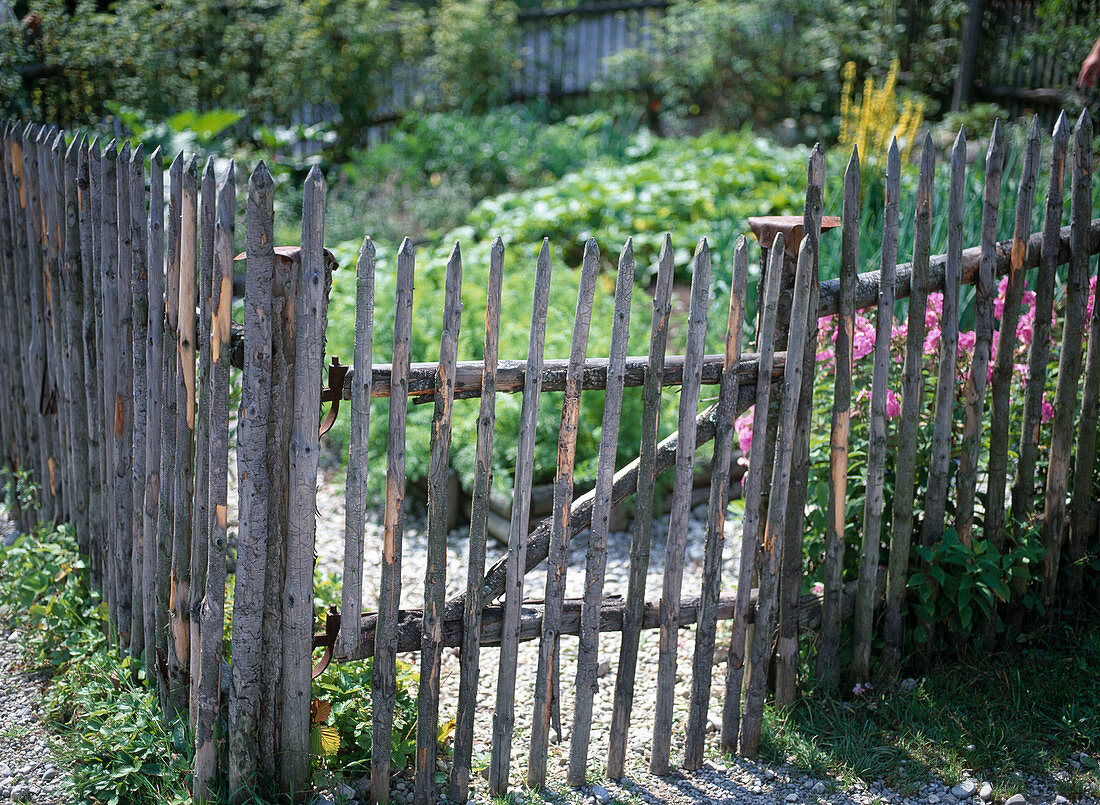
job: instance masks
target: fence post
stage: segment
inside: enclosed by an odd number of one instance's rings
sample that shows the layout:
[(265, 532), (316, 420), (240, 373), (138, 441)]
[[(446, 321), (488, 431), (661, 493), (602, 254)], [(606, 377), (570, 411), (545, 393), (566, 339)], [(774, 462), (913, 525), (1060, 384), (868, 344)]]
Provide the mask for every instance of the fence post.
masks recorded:
[(873, 361), (866, 488), (855, 612), (855, 637), (852, 661), (852, 677), (858, 681), (870, 680), (870, 658), (881, 539), (882, 516), (884, 507), (884, 481), (887, 445), (886, 398), (890, 366), (890, 345), (893, 321), (895, 273), (897, 259), (901, 162), (895, 137), (888, 150), (885, 183), (885, 204), (874, 356)]
[(958, 492), (956, 512), (956, 525), (960, 539), (965, 546), (972, 545), (974, 502), (977, 490), (977, 471), (982, 421), (984, 416), (988, 366), (990, 361), (995, 294), (996, 231), (1003, 165), (1003, 133), (998, 119), (994, 126), (986, 156), (981, 238), (981, 255), (974, 299), (975, 315), (975, 340), (970, 369), (964, 394), (966, 408), (963, 440), (956, 485)]
[(766, 679), (772, 653), (778, 603), (777, 597), (790, 490), (792, 457), (802, 381), (813, 267), (813, 259), (808, 239), (804, 238), (799, 249), (788, 340), (780, 417), (767, 516), (761, 548), (760, 581), (752, 650), (750, 676), (741, 729), (741, 753), (750, 757), (757, 755), (759, 747)]
[(146, 439), (145, 476), (143, 486), (143, 572), (142, 577), (146, 662), (147, 676), (160, 678), (156, 672), (160, 634), (157, 627), (161, 617), (156, 594), (158, 561), (158, 512), (161, 482), (160, 468), (161, 454), (161, 424), (163, 397), (162, 380), (162, 357), (165, 311), (164, 298), (163, 169), (160, 147), (151, 153), (147, 252), (148, 292), (145, 355), (147, 406), (145, 423)]
[(275, 262), (273, 235), (273, 181), (264, 162), (259, 163), (250, 179), (246, 212), (246, 273), (244, 311), (245, 350), (241, 386), (241, 401), (237, 432), (237, 454), (239, 493), (238, 560), (235, 580), (232, 646), (232, 692), (229, 705), (229, 755), (228, 786), (231, 802), (243, 802), (256, 783), (260, 746), (261, 701), (265, 658), (263, 647), (265, 583), (267, 574), (267, 536), (272, 498), (269, 481), (268, 437), (272, 372), (272, 286)]
[[(1012, 508), (1014, 520), (1026, 523), (1034, 508), (1036, 493), (1035, 467), (1038, 457), (1038, 442), (1049, 361), (1051, 323), (1056, 281), (1057, 256), (1064, 205), (1064, 180), (1069, 133), (1068, 119), (1063, 109), (1053, 131), (1051, 161), (1039, 269), (1036, 280), (1034, 330), (1030, 349), (1017, 473), (1012, 489)], [(1018, 584), (1013, 579), (1013, 586), (1022, 592), (1023, 581)]]
[[(190, 565), (194, 470), (196, 281), (197, 170), (195, 158), (191, 156), (182, 172), (178, 232), (178, 252), (179, 257), (175, 396), (176, 409), (175, 463), (171, 470), (175, 488), (172, 519), (171, 594), (170, 617), (173, 649), (169, 655), (170, 693), (174, 701), (172, 709), (177, 713), (187, 712), (192, 681), (190, 677), (190, 618), (192, 593)], [(194, 729), (194, 712), (188, 717)]]
[(176, 391), (180, 273), (180, 211), (182, 203), (183, 157), (180, 152), (169, 167), (169, 199), (167, 217), (167, 264), (165, 284), (165, 314), (163, 319), (161, 392), (163, 401), (161, 415), (161, 447), (157, 560), (156, 617), (158, 665), (162, 703), (166, 716), (172, 718), (180, 715), (182, 701), (176, 684), (176, 695), (172, 695), (173, 682), (169, 665), (175, 653), (171, 611), (174, 604), (172, 573), (173, 527), (177, 481), (177, 465), (176, 442), (178, 412)]
[(704, 568), (692, 671), (691, 703), (685, 738), (684, 767), (694, 770), (702, 765), (714, 659), (717, 610), (721, 588), (722, 559), (736, 408), (739, 386), (738, 366), (740, 361), (748, 267), (746, 243), (743, 235), (736, 241), (725, 342), (724, 357), (715, 426), (715, 447), (712, 461)]
[[(480, 634), (483, 602), (481, 586), (485, 562), (485, 548), (492, 478), (492, 459), (495, 421), (496, 375), (498, 355), (504, 248), (501, 238), (497, 237), (491, 246), (489, 275), (486, 296), (486, 316), (481, 395), (476, 446), (476, 466), (468, 544), (467, 589), (463, 620), (463, 637), (460, 658), (460, 677), (457, 716), (448, 796), (452, 801), (463, 802), (468, 798), (480, 657)], [(371, 289), (371, 305), (373, 309), (373, 283)]]
[(817, 655), (817, 673), (826, 689), (835, 690), (839, 684), (840, 668), (839, 652), (844, 559), (851, 400), (851, 378), (854, 353), (854, 302), (859, 250), (861, 168), (858, 147), (854, 146), (844, 175), (842, 221), (842, 249), (839, 281), (840, 289), (836, 319), (835, 372), (830, 438), (830, 481), (827, 508), (823, 581), (822, 623)]
[(900, 660), (903, 635), (902, 607), (908, 576), (909, 558), (914, 519), (913, 510), (915, 492), (917, 436), (924, 395), (924, 379), (923, 372), (926, 304), (929, 284), (932, 202), (936, 153), (929, 133), (922, 144), (915, 213), (913, 256), (907, 317), (906, 353), (903, 366), (900, 422), (898, 426), (898, 452), (895, 462), (895, 482), (884, 611), (884, 665), (891, 670)]
[(527, 783), (529, 787), (538, 790), (544, 787), (551, 715), (560, 706), (559, 693), (560, 626), (568, 561), (569, 519), (573, 494), (574, 467), (582, 376), (587, 346), (599, 261), (599, 250), (593, 238), (588, 238), (583, 257), (558, 439), (551, 538), (549, 546), (544, 608), (534, 695), (534, 711), (531, 731)]
[(130, 429), (132, 433), (132, 472), (130, 482), (131, 510), (131, 536), (132, 626), (130, 648), (132, 657), (140, 657), (144, 651), (146, 634), (145, 593), (143, 582), (145, 576), (144, 499), (147, 454), (148, 382), (146, 346), (148, 334), (148, 217), (145, 200), (146, 196), (143, 146), (139, 144), (133, 151), (130, 174), (131, 266), (132, 388), (133, 401)]
[(671, 308), (670, 300), (674, 265), (671, 239), (666, 232), (658, 258), (658, 269), (654, 291), (650, 346), (644, 384), (634, 523), (631, 547), (627, 595), (618, 663), (609, 742), (607, 773), (614, 780), (623, 776), (633, 698), (639, 643), (645, 599), (645, 590), (651, 550), (658, 427), (667, 338)]
[(635, 267), (632, 239), (628, 239), (619, 259), (616, 281), (613, 320), (605, 392), (604, 416), (602, 422), (592, 520), (586, 560), (585, 590), (579, 632), (578, 663), (574, 688), (576, 697), (567, 781), (574, 786), (584, 784), (587, 767), (594, 694), (598, 691), (597, 673), (598, 669), (599, 631), (611, 511), (611, 499), (625, 380), (624, 374), (629, 336), (630, 309)]
[(206, 381), (210, 396), (206, 409), (209, 416), (205, 454), (209, 463), (207, 499), (212, 513), (209, 535), (207, 571), (204, 575), (205, 593), (197, 614), (201, 615), (200, 644), (195, 648), (200, 657), (197, 685), (194, 778), (193, 794), (196, 803), (213, 802), (220, 771), (218, 765), (218, 745), (223, 644), (227, 534), (227, 488), (229, 437), (228, 408), (234, 236), (236, 190), (234, 165), (232, 161), (217, 193), (217, 217), (212, 241), (210, 292), (215, 294), (209, 320), (212, 329), (200, 328), (200, 334), (213, 376)]
[(537, 416), (541, 393), (544, 343), (552, 267), (548, 240), (544, 237), (537, 260), (519, 433), (516, 450), (516, 467), (513, 489), (513, 502), (507, 556), (505, 562), (505, 593), (493, 728), (489, 782), (489, 791), (496, 796), (504, 796), (508, 791), (512, 736), (514, 724), (514, 697), (524, 576), (527, 569), (528, 530)]
[[(1058, 578), (1066, 517), (1066, 501), (1081, 364), (1089, 267), (1087, 236), (1091, 209), (1092, 138), (1094, 129), (1086, 109), (1077, 121), (1074, 132), (1074, 155), (1071, 212), (1071, 247), (1066, 295), (1066, 311), (1058, 373), (1058, 384), (1055, 396), (1043, 523), (1043, 535), (1047, 553), (1044, 559), (1043, 597), (1048, 606), (1053, 602)], [(1076, 584), (1071, 592), (1077, 593)]]
[(290, 795), (301, 794), (309, 784), (310, 764), (310, 722), (313, 609), (313, 562), (316, 522), (316, 480), (318, 465), (319, 421), (326, 278), (323, 244), (326, 183), (320, 170), (314, 165), (305, 181), (300, 269), (295, 310), (296, 345), (292, 436), (289, 447), (289, 472), (288, 531), (285, 580), (283, 592), (282, 791)]
[(391, 362), (391, 394), (389, 408), (389, 435), (387, 451), (387, 472), (383, 548), (372, 680), (372, 730), (371, 805), (379, 805), (389, 800), (391, 743), (396, 686), (396, 630), (401, 586), (401, 555), (404, 522), (405, 468), (405, 434), (408, 398), (408, 379), (411, 345), (411, 322), (415, 260), (411, 242), (405, 237), (398, 252), (393, 348)]
[(462, 265), (460, 248), (457, 240), (447, 263), (441, 341), (432, 420), (428, 490), (428, 528), (426, 572), (421, 642), (421, 667), (419, 684), (416, 744), (415, 797), (420, 802), (434, 802), (440, 688), (440, 673), (447, 556), (447, 499), (454, 392), (454, 377), (462, 309), (461, 294)]

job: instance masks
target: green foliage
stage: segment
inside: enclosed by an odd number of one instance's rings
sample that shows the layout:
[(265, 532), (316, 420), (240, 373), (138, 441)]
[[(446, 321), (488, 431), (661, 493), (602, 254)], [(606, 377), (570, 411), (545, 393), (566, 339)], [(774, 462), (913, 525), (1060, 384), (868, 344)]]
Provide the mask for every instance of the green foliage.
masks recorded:
[(328, 238), (331, 242), (358, 238), (368, 231), (378, 242), (399, 241), (402, 236), (445, 231), (461, 224), (472, 207), (485, 197), (554, 181), (589, 161), (605, 157), (622, 158), (628, 146), (633, 121), (618, 121), (604, 111), (570, 117), (560, 123), (549, 124), (529, 106), (512, 105), (478, 116), (449, 112), (407, 116), (382, 143), (351, 153), (349, 162), (330, 174)]
[(604, 88), (620, 92), (642, 84), (648, 87), (651, 105), (662, 110), (664, 123), (675, 127), (678, 121), (690, 120), (721, 127), (738, 127), (746, 123), (771, 126), (788, 117), (794, 119), (799, 136), (811, 140), (834, 136), (841, 65), (854, 60), (862, 72), (885, 73), (891, 60), (904, 48), (909, 56), (905, 64), (913, 90), (940, 97), (949, 92), (957, 55), (957, 41), (966, 4), (957, 0), (936, 0), (921, 18), (901, 10), (893, 0), (782, 0), (778, 2), (704, 0), (674, 3), (663, 18), (653, 21), (652, 40), (645, 47), (618, 52), (604, 62), (610, 71)]
[(445, 106), (456, 106), (472, 112), (481, 112), (508, 99), (516, 54), (512, 38), (504, 34), (515, 28), (517, 10), (515, 4), (506, 0), (442, 0), (432, 19), (432, 53), (425, 64)]
[(144, 671), (139, 662), (101, 646), (73, 659), (52, 682), (46, 698), (46, 714), (62, 737), (57, 745), (60, 756), (71, 763), (74, 796), (77, 801), (111, 803), (186, 803), (192, 801), (187, 788), (194, 742), (185, 721), (165, 723), (155, 689), (141, 681)]
[(154, 688), (144, 685), (144, 668), (139, 660), (122, 656), (108, 645), (106, 607), (88, 587), (85, 565), (79, 554), (71, 526), (64, 525), (53, 531), (44, 529), (18, 537), (13, 545), (0, 549), (0, 614), (23, 629), (22, 647), (28, 662), (52, 675), (45, 699), (45, 713), (59, 739), (54, 749), (72, 765), (73, 795), (79, 801), (109, 803), (185, 803), (191, 801), (186, 786), (193, 743), (183, 723), (166, 727)]
[[(373, 659), (363, 661), (333, 663), (314, 682), (314, 730), (315, 752), (326, 768), (339, 768), (348, 775), (369, 773), (372, 742), (371, 686)], [(415, 754), (416, 736), (418, 675), (408, 663), (399, 660), (391, 751), (391, 761), (396, 772), (411, 766)]]
[[(1010, 582), (1021, 581), (1025, 584), (1041, 578), (1041, 567), (1039, 563), (1045, 552), (1037, 531), (1030, 532), (1002, 555), (997, 551), (989, 540), (978, 539), (969, 548), (960, 541), (955, 529), (947, 528), (941, 540), (931, 546), (915, 545), (913, 551), (921, 561), (918, 571), (912, 574), (906, 585), (916, 593), (911, 608), (920, 621), (913, 632), (917, 643), (927, 643), (932, 637), (926, 624), (940, 624), (954, 634), (973, 634), (975, 625), (994, 621), (996, 605), (1009, 601)], [(1042, 608), (1037, 597), (1030, 593), (1020, 604), (1030, 609)]]

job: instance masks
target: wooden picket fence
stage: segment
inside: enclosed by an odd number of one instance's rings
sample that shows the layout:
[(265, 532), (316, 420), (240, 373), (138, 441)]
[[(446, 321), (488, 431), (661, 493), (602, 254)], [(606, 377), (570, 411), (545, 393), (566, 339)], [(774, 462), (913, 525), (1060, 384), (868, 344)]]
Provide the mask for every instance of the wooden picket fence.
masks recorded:
[[(626, 356), (635, 263), (629, 241), (619, 256), (609, 357), (588, 358), (587, 342), (601, 260), (594, 240), (585, 247), (569, 360), (543, 360), (552, 266), (548, 242), (536, 261), (530, 344), (522, 371), (497, 361), (505, 245), (498, 239), (491, 250), (483, 361), (458, 362), (463, 260), (457, 243), (447, 262), (439, 364), (411, 364), (414, 250), (407, 239), (397, 253), (392, 363), (372, 364), (375, 250), (367, 237), (358, 257), (354, 366), (337, 392), (351, 401), (342, 616), (316, 637), (313, 578), (324, 333), (333, 259), (323, 248), (326, 181), (315, 167), (305, 181), (301, 245), (275, 248), (273, 180), (261, 162), (247, 184), (243, 327), (231, 323), (237, 183), (232, 162), (219, 183), (212, 163), (175, 157), (166, 199), (161, 154), (113, 142), (107, 146), (37, 125), (3, 125), (0, 182), (0, 460), (43, 482), (37, 509), (15, 511), (26, 527), (41, 519), (71, 522), (108, 606), (115, 643), (145, 663), (170, 717), (189, 717), (195, 735), (194, 798), (205, 803), (224, 791), (237, 800), (259, 785), (302, 797), (309, 788), (312, 650), (324, 645), (335, 662), (373, 657), (371, 801), (389, 800), (398, 652), (420, 652), (414, 800), (435, 802), (442, 649), (459, 646), (458, 713), (447, 794), (461, 803), (469, 793), (481, 648), (500, 646), (488, 787), (498, 794), (510, 788), (519, 642), (540, 640), (526, 783), (545, 785), (551, 716), (557, 695), (561, 635), (578, 635), (579, 647), (567, 782), (585, 783), (601, 632), (622, 631), (606, 772), (623, 777), (641, 630), (660, 629), (658, 680), (649, 769), (670, 770), (679, 627), (696, 629), (682, 767), (702, 765), (715, 660), (726, 661), (720, 747), (755, 755), (772, 666), (776, 706), (791, 705), (799, 693), (799, 628), (819, 621), (818, 672), (826, 684), (870, 678), (876, 610), (881, 609), (884, 667), (897, 667), (913, 618), (904, 614), (912, 539), (933, 545), (951, 524), (967, 545), (980, 533), (1001, 549), (1038, 511), (1046, 550), (1042, 597), (1078, 601), (1098, 520), (1093, 490), (1100, 367), (1100, 309), (1085, 321), (1090, 256), (1100, 251), (1100, 219), (1091, 219), (1092, 126), (1084, 114), (1074, 131), (1070, 227), (1060, 227), (1070, 132), (1064, 114), (1054, 131), (1045, 228), (1029, 233), (1041, 151), (1036, 125), (1027, 138), (1012, 241), (994, 242), (1005, 146), (999, 125), (992, 132), (986, 163), (981, 245), (963, 250), (965, 142), (961, 133), (952, 152), (948, 210), (932, 210), (935, 152), (929, 139), (921, 151), (913, 262), (897, 265), (901, 160), (895, 143), (888, 154), (880, 271), (857, 276), (861, 168), (855, 152), (846, 172), (841, 220), (823, 222), (825, 157), (819, 146), (810, 155), (804, 217), (753, 222), (763, 253), (754, 355), (742, 349), (750, 260), (745, 237), (735, 246), (723, 355), (704, 354), (713, 265), (705, 239), (694, 252), (685, 355), (667, 356), (674, 268), (670, 241), (659, 255), (649, 356)], [(801, 596), (818, 319), (837, 315), (824, 593)], [(422, 610), (399, 609), (404, 521), (406, 416), (411, 395), (434, 398), (428, 501), (428, 565)], [(859, 578), (843, 580), (855, 311), (878, 308)], [(466, 591), (448, 599), (445, 587), (448, 475), (453, 399), (480, 395)], [(496, 396), (523, 392), (508, 555), (485, 571)], [(377, 612), (363, 612), (367, 438), (372, 399), (389, 397), (384, 534)], [(997, 277), (1008, 275), (1000, 331), (1015, 334), (1027, 273), (1033, 267), (1038, 304), (1021, 433), (1008, 432), (1014, 338), (992, 342)], [(564, 391), (552, 517), (528, 529), (538, 405), (548, 391)], [(723, 576), (722, 558), (735, 418), (754, 406), (738, 579)], [(907, 299), (908, 322), (890, 534), (883, 534), (889, 347), (894, 308)], [(697, 447), (714, 440), (701, 595), (681, 598), (693, 468)], [(230, 371), (241, 370), (236, 445), (239, 509), (230, 663), (224, 657)], [(1066, 310), (1046, 476), (1035, 475), (1057, 266), (1068, 263)], [(581, 393), (591, 388), (607, 395), (595, 488), (574, 500), (573, 473)], [(927, 298), (944, 293), (932, 454), (918, 457)], [(636, 498), (627, 597), (603, 597), (611, 509), (632, 495)], [(645, 601), (656, 478), (672, 469), (673, 489), (661, 601)], [(955, 392), (960, 283), (976, 285), (976, 340), (963, 403)], [(621, 402), (627, 385), (643, 387), (642, 435), (637, 460), (615, 468)], [(590, 529), (583, 603), (564, 601), (570, 538)], [(839, 280), (818, 281), (822, 224), (843, 228)], [(678, 430), (658, 442), (661, 388), (680, 385)], [(524, 575), (548, 560), (545, 601), (524, 601)], [(933, 216), (947, 213), (948, 253), (930, 256)], [(918, 462), (928, 466), (923, 517), (914, 522)], [(841, 668), (841, 628), (852, 623), (852, 665)], [(718, 384), (718, 402), (699, 413), (702, 384)], [(1005, 518), (1011, 447), (1016, 457), (1010, 520)], [(717, 621), (731, 620), (729, 645), (717, 650)], [(982, 430), (989, 431), (988, 467), (978, 468)], [(962, 413), (963, 439), (953, 445), (950, 424)]]

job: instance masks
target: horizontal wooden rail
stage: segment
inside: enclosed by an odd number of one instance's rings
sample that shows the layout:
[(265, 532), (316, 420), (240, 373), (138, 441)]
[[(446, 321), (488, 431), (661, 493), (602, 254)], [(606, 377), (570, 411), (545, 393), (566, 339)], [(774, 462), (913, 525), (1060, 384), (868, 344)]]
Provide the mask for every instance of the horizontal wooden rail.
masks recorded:
[[(402, 610), (396, 629), (397, 651), (402, 652), (420, 650), (422, 610)], [(522, 610), (519, 641), (523, 642), (539, 639), (542, 634), (543, 607), (540, 601), (525, 602)], [(480, 646), (500, 646), (503, 606), (487, 606), (483, 611)], [(617, 596), (607, 598), (601, 606), (599, 632), (621, 632), (626, 600)], [(361, 620), (360, 650), (346, 656), (334, 655), (337, 661), (371, 658), (374, 649), (376, 613), (364, 613)], [(801, 629), (813, 630), (819, 627), (823, 595), (810, 593), (800, 597), (799, 622)], [(563, 606), (560, 634), (575, 635), (579, 634), (582, 599), (566, 599)], [(447, 616), (443, 623), (442, 646), (447, 647), (461, 646), (463, 623), (460, 614)], [(678, 620), (679, 627), (693, 626), (698, 619), (699, 597), (681, 599)], [(659, 628), (659, 601), (646, 601), (641, 629)], [(843, 618), (851, 617), (855, 603), (856, 581), (844, 585), (841, 603)], [(723, 597), (717, 603), (718, 620), (733, 619), (735, 598)], [(755, 622), (756, 588), (751, 591), (748, 622)], [(881, 603), (886, 575), (880, 574), (877, 603)], [(326, 635), (320, 634), (314, 637), (316, 645), (323, 644)]]
[[(873, 307), (877, 304), (880, 279), (880, 271), (873, 271), (858, 275), (855, 302), (857, 310)], [(819, 316), (829, 316), (837, 313), (840, 287), (838, 278), (821, 282)], [(961, 280), (962, 284), (975, 284), (980, 260), (980, 245), (963, 250)], [(1025, 270), (1037, 267), (1041, 259), (1043, 233), (1039, 231), (1031, 234), (1027, 242), (1024, 265)], [(930, 257), (929, 290), (942, 290), (944, 286), (944, 270), (947, 258), (944, 253)], [(897, 265), (895, 280), (895, 300), (909, 297), (912, 262)], [(999, 277), (1007, 274), (1011, 262), (1012, 240), (1006, 240), (996, 243), (996, 256), (995, 275)], [(1070, 260), (1070, 226), (1065, 226), (1060, 229), (1058, 251), (1054, 265), (1062, 265)], [(1091, 220), (1088, 231), (1087, 245), (1090, 256), (1100, 252), (1100, 218)]]

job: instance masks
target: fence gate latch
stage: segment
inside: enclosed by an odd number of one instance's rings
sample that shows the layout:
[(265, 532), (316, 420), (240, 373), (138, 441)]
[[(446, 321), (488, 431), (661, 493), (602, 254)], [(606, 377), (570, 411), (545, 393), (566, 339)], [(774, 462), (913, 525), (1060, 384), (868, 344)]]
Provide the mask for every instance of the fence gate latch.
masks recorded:
[(339, 407), (343, 394), (344, 380), (350, 367), (340, 364), (338, 356), (334, 355), (328, 368), (328, 386), (322, 389), (321, 402), (330, 402), (330, 408), (324, 419), (320, 424), (319, 437), (323, 437), (331, 428), (335, 422), (338, 415)]

